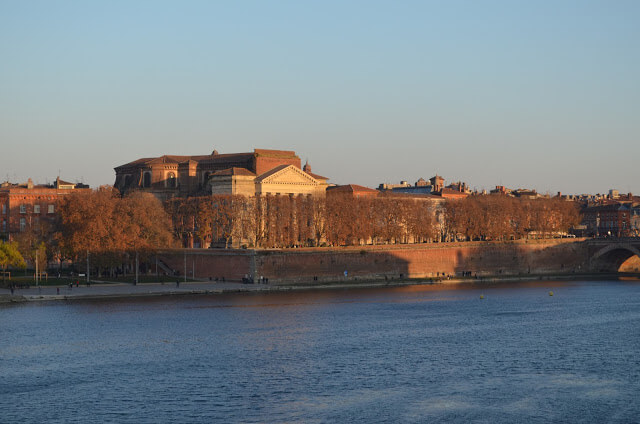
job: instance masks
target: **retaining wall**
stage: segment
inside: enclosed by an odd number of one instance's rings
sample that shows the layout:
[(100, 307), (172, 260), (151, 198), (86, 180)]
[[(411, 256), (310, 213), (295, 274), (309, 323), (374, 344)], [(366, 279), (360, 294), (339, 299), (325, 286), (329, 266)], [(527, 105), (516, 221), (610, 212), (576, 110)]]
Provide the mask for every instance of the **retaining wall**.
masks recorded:
[[(574, 239), (555, 239), (551, 240), (531, 240), (510, 242), (444, 243), (392, 246), (373, 246), (338, 248), (259, 250), (187, 249), (187, 276), (191, 277), (194, 270), (196, 278), (222, 278), (239, 281), (245, 276), (252, 276), (257, 281), (261, 276), (267, 278), (271, 284), (307, 284), (315, 282), (398, 279), (403, 278), (435, 278), (443, 276), (461, 276), (465, 274), (473, 276), (507, 276), (537, 274), (562, 274), (586, 271), (588, 252), (584, 243)], [(184, 250), (162, 251), (161, 258), (169, 266), (184, 276)]]

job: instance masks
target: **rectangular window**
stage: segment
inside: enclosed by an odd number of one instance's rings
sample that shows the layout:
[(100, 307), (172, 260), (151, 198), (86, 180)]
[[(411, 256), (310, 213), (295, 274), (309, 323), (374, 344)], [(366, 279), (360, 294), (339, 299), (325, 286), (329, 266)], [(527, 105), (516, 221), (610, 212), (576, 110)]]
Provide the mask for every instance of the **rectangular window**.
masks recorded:
[(2, 232), (6, 232), (6, 227), (7, 223), (6, 220), (3, 220), (2, 223)]
[(21, 232), (25, 230), (26, 228), (26, 219), (24, 218), (20, 218), (20, 230)]
[(2, 204), (2, 214), (6, 214), (6, 204)]
[(34, 214), (40, 214), (40, 205), (34, 205)]
[(50, 214), (54, 213), (54, 206), (55, 205), (51, 204), (49, 205), (48, 206), (48, 213)]
[(22, 214), (26, 213), (26, 205), (22, 204), (20, 206), (20, 213)]

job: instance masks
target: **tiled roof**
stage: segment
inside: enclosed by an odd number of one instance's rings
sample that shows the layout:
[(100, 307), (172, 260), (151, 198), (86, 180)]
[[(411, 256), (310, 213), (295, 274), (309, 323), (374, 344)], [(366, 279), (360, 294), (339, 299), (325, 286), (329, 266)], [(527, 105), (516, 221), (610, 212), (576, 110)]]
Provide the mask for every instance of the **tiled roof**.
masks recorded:
[(153, 160), (157, 158), (141, 158), (136, 160), (120, 166), (116, 167), (115, 169), (123, 168), (126, 167), (139, 165), (148, 163), (148, 162)]
[(253, 153), (233, 153), (229, 154), (218, 154), (214, 155), (194, 156), (189, 157), (193, 160), (200, 162), (212, 163), (219, 162), (224, 162), (236, 160), (248, 160), (253, 157)]
[(327, 190), (338, 192), (361, 193), (378, 193), (378, 191), (367, 187), (353, 184), (349, 184), (345, 185), (333, 186), (327, 188)]
[(463, 192), (456, 190), (455, 190), (448, 188), (443, 188), (439, 194), (443, 197), (467, 197), (468, 193)]
[(310, 172), (305, 172), (312, 177), (317, 180), (325, 180), (325, 181), (329, 179), (330, 178), (326, 177)]
[(257, 181), (261, 181), (279, 172), (292, 165), (288, 165), (284, 164), (276, 167), (258, 176)]
[(417, 193), (399, 192), (386, 190), (381, 193), (385, 197), (409, 198), (413, 198), (429, 200), (442, 200), (442, 198), (436, 195), (425, 193), (415, 192)]
[(591, 211), (613, 211), (621, 209), (627, 209), (633, 206), (626, 203), (611, 202), (609, 203), (601, 204), (588, 207), (584, 210)]
[[(145, 158), (141, 158), (123, 165), (118, 166), (114, 169), (118, 169), (143, 165), (149, 165), (155, 163), (171, 163), (178, 164), (191, 161), (207, 163), (212, 163), (240, 161), (252, 160), (256, 156), (261, 156), (275, 158), (289, 159), (297, 157), (294, 151), (263, 149), (254, 149), (254, 152), (219, 154), (218, 153), (207, 155), (193, 155), (189, 156), (183, 155), (164, 155), (159, 157)], [(328, 178), (317, 175), (310, 174), (312, 177), (326, 180)]]
[(179, 163), (188, 161), (191, 157), (189, 156), (168, 155), (163, 155), (161, 158), (163, 163)]
[(282, 158), (293, 158), (297, 157), (294, 151), (273, 150), (269, 149), (254, 149), (254, 153), (259, 156), (277, 157)]
[(212, 163), (219, 162), (223, 162), (235, 160), (247, 160), (252, 158), (254, 154), (252, 153), (232, 153), (230, 154), (200, 155), (193, 155), (189, 156), (181, 155), (164, 155), (159, 157), (147, 158), (141, 158), (123, 165), (117, 167), (114, 169), (143, 165), (148, 165), (154, 163), (183, 163), (191, 161), (200, 162), (207, 162)]
[(245, 168), (235, 167), (231, 167), (233, 168), (229, 168), (212, 173), (211, 176), (227, 176), (231, 175), (244, 176), (251, 176), (255, 177), (255, 173), (254, 173), (250, 171)]

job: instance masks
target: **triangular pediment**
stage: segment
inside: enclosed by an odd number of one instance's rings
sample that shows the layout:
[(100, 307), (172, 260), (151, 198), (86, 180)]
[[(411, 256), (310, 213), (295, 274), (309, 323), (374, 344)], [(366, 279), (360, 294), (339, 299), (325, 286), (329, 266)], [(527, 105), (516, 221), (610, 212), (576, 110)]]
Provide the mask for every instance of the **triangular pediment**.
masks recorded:
[(292, 184), (319, 185), (318, 181), (300, 169), (293, 165), (282, 165), (267, 172), (259, 176), (255, 181), (265, 184)]

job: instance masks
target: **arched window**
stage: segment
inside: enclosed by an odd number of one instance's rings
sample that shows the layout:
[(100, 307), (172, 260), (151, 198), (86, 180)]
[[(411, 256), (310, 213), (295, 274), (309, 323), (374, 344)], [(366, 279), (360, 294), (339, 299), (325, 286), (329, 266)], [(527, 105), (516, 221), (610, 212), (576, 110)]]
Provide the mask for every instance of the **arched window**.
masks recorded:
[(143, 187), (147, 188), (151, 186), (151, 173), (149, 172), (145, 172), (143, 175)]
[(176, 177), (175, 173), (171, 172), (167, 174), (167, 186), (170, 188), (174, 188), (177, 186), (176, 181)]

